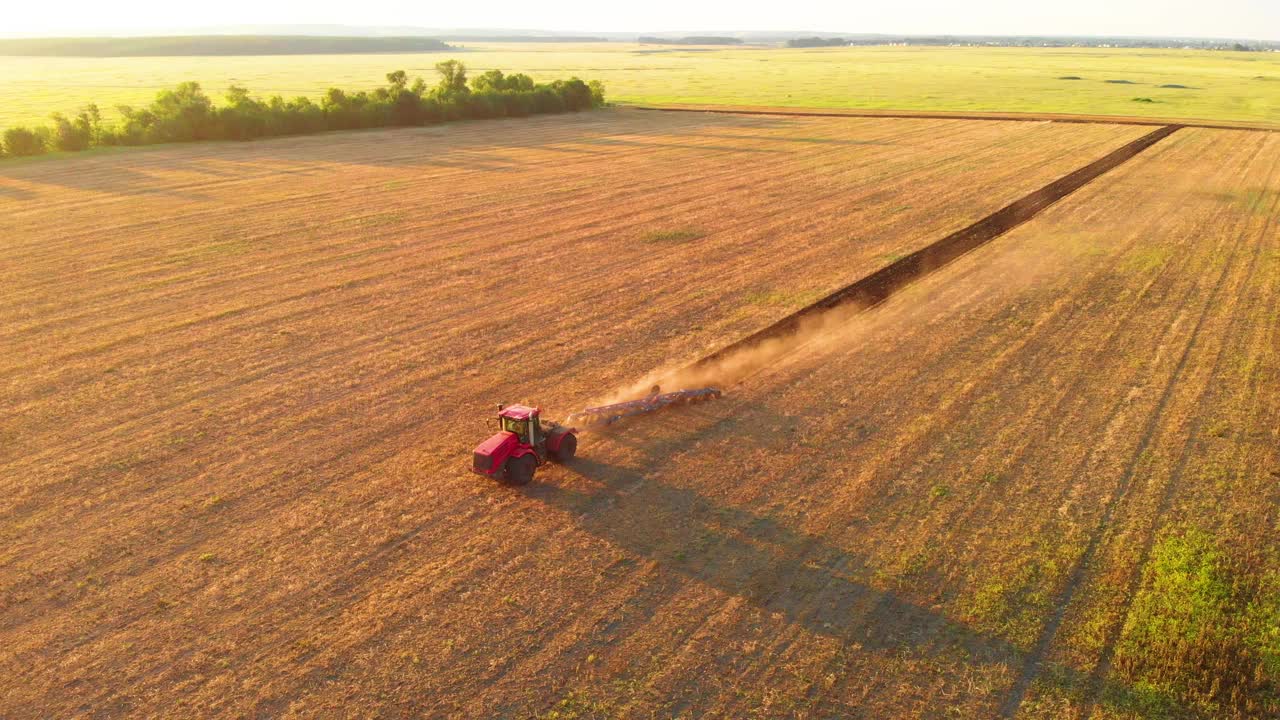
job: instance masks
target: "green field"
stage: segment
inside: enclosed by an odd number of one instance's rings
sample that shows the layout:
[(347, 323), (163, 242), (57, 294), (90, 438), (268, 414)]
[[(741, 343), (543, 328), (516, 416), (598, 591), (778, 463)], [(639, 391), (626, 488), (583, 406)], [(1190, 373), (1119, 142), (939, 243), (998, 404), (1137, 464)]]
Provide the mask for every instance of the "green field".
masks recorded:
[(612, 43), (604, 44), (483, 44), (459, 52), (406, 54), (140, 58), (44, 58), (0, 57), (0, 126), (42, 122), (52, 111), (71, 111), (92, 100), (106, 111), (118, 104), (145, 105), (157, 91), (194, 78), (217, 96), (233, 82), (261, 95), (316, 96), (328, 86), (356, 89), (381, 84), (386, 71), (405, 68), (411, 75), (431, 75), (433, 64), (447, 57), (462, 58), (473, 71), (495, 68), (530, 73), (537, 81), (572, 75), (605, 81), (612, 101), (635, 103), (701, 103), (873, 109), (1055, 112), (1280, 123), (1280, 53), (1215, 52), (1191, 50), (873, 47), (806, 49), (756, 48), (696, 48)]

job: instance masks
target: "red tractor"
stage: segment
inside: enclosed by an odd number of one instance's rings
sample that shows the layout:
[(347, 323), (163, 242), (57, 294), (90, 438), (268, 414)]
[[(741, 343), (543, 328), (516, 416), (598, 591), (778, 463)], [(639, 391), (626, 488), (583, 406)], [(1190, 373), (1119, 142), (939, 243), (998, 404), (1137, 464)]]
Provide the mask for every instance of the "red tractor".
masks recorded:
[(499, 431), (474, 449), (472, 472), (493, 478), (510, 485), (526, 485), (532, 480), (537, 467), (550, 459), (562, 463), (570, 461), (576, 453), (577, 442), (576, 429), (548, 421), (544, 428), (540, 415), (540, 408), (517, 405), (507, 406), (499, 405)]

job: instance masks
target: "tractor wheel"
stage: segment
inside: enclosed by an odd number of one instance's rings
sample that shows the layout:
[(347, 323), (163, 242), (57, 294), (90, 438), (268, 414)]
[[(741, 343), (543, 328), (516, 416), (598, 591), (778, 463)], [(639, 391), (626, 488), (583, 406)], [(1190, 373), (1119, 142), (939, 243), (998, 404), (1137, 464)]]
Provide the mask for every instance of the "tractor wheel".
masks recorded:
[(576, 453), (577, 440), (575, 434), (567, 434), (561, 441), (559, 447), (552, 455), (555, 460), (560, 463), (566, 463), (570, 461), (575, 457)]
[(533, 479), (536, 467), (536, 461), (532, 453), (516, 458), (508, 459), (504, 468), (503, 481), (506, 485), (523, 486), (529, 484)]

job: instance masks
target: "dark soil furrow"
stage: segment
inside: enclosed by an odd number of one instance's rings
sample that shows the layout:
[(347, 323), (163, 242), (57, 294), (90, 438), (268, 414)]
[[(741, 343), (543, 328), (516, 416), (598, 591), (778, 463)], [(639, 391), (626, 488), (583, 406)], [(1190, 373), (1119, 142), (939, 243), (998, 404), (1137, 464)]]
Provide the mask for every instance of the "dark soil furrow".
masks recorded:
[(1126, 162), (1183, 127), (1171, 125), (1163, 127), (1032, 193), (969, 226), (908, 255), (872, 274), (864, 277), (754, 333), (696, 361), (688, 369), (703, 368), (742, 352), (756, 348), (768, 341), (798, 333), (805, 322), (839, 308), (867, 309), (882, 302), (894, 293), (924, 276), (940, 269), (965, 254), (1001, 236), (1032, 219), (1046, 209), (1104, 174)]

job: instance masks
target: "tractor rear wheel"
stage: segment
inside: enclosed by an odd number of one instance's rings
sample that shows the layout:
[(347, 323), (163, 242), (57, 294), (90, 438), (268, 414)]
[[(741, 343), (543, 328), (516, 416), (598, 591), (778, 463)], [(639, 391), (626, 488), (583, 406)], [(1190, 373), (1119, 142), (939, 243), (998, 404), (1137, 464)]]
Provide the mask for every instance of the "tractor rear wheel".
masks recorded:
[(505, 466), (503, 476), (503, 482), (508, 485), (521, 486), (529, 484), (533, 479), (536, 467), (536, 461), (532, 453), (522, 456), (508, 459)]
[(577, 444), (576, 435), (571, 433), (565, 435), (561, 441), (557, 449), (551, 453), (553, 459), (562, 464), (570, 461), (575, 457)]

